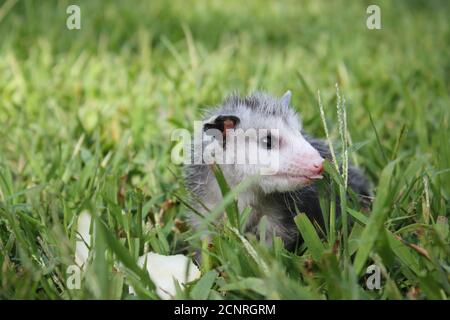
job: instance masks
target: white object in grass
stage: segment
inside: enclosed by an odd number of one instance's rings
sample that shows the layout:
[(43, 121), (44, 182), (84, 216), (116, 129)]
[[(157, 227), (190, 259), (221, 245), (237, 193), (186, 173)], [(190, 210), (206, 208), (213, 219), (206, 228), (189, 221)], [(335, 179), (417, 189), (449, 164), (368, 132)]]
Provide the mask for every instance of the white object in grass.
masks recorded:
[(75, 254), (75, 261), (78, 266), (84, 268), (89, 255), (89, 249), (88, 245), (91, 246), (91, 237), (90, 233), (91, 217), (90, 213), (87, 211), (83, 211), (79, 216), (77, 222), (77, 236)]
[[(176, 289), (174, 281), (177, 281), (181, 288), (185, 284), (200, 278), (201, 273), (197, 266), (193, 263), (191, 259), (181, 254), (166, 256), (151, 252), (142, 256), (138, 260), (138, 265), (143, 267), (146, 259), (146, 268), (151, 279), (157, 288), (156, 292), (160, 298), (165, 300), (172, 299), (176, 293)], [(129, 292), (135, 294), (134, 288), (130, 287)]]

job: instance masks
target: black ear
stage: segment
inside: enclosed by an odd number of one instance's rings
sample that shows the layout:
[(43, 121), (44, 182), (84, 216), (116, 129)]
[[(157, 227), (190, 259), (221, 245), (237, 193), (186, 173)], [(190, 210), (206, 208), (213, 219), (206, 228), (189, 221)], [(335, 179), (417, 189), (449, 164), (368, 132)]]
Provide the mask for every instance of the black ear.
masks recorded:
[(210, 129), (215, 129), (220, 131), (224, 136), (225, 134), (227, 129), (233, 129), (239, 124), (240, 120), (239, 118), (233, 115), (219, 115), (208, 122), (204, 124), (203, 129), (205, 132)]
[[(219, 140), (224, 149), (226, 145), (226, 130), (233, 129), (239, 124), (240, 120), (238, 117), (231, 115), (220, 115), (216, 117), (208, 120), (203, 126), (203, 130), (207, 135), (212, 136)], [(218, 137), (221, 136), (221, 139)]]

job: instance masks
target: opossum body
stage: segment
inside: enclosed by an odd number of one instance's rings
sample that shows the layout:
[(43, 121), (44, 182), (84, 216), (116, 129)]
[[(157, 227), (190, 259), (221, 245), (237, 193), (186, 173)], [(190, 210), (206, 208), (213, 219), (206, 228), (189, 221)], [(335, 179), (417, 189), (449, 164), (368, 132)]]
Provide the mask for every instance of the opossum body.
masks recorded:
[[(263, 93), (256, 93), (243, 98), (236, 95), (230, 96), (214, 109), (209, 111), (203, 122), (204, 138), (193, 145), (193, 160), (195, 164), (185, 165), (185, 180), (187, 189), (193, 193), (192, 206), (203, 215), (209, 214), (209, 209), (213, 209), (222, 199), (221, 192), (210, 165), (205, 164), (203, 149), (211, 140), (206, 133), (211, 128), (223, 133), (223, 141), (217, 141), (225, 154), (239, 151), (242, 146), (238, 145), (232, 151), (227, 140), (231, 131), (254, 129), (264, 131), (276, 129), (276, 133), (264, 133), (263, 137), (249, 138), (248, 145), (253, 146), (264, 157), (269, 158), (268, 152), (277, 152), (278, 158), (275, 174), (261, 174), (263, 165), (243, 163), (219, 164), (230, 187), (234, 187), (247, 178), (254, 178), (252, 185), (238, 196), (238, 205), (241, 213), (246, 207), (251, 207), (251, 213), (246, 225), (246, 231), (257, 235), (261, 218), (265, 216), (267, 220), (267, 242), (271, 242), (273, 234), (281, 237), (287, 249), (294, 249), (301, 240), (293, 218), (299, 212), (306, 213), (311, 220), (323, 226), (323, 219), (317, 189), (317, 180), (322, 178), (322, 160), (331, 158), (328, 147), (324, 142), (306, 136), (301, 129), (299, 116), (290, 105), (290, 91), (278, 99)], [(348, 173), (348, 186), (362, 199), (370, 195), (368, 180), (357, 168), (350, 166)], [(191, 220), (194, 227), (199, 226), (200, 218), (192, 212)]]

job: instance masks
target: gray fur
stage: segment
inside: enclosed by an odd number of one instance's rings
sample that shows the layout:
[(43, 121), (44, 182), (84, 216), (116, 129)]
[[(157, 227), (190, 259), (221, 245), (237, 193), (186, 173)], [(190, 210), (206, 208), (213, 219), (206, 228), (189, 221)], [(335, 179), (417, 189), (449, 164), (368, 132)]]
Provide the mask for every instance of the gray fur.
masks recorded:
[[(299, 116), (296, 111), (289, 106), (289, 104), (285, 104), (285, 99), (271, 96), (262, 92), (257, 92), (245, 97), (241, 97), (235, 93), (227, 97), (218, 107), (208, 111), (205, 118), (208, 118), (215, 115), (227, 114), (240, 115), (242, 122), (242, 128), (248, 128), (270, 119), (276, 117), (282, 118), (287, 123), (295, 124), (296, 121), (291, 121), (298, 119)], [(250, 115), (251, 118), (246, 118), (245, 115)]]
[[(245, 230), (258, 235), (259, 221), (263, 216), (267, 216), (269, 233), (273, 232), (282, 238), (287, 248), (293, 250), (300, 241), (298, 231), (293, 219), (296, 214), (296, 209), (307, 214), (310, 219), (315, 221), (323, 228), (323, 220), (318, 198), (316, 183), (288, 192), (280, 192), (264, 193), (256, 187), (251, 187), (239, 196), (238, 202), (240, 211), (249, 206), (253, 209)], [(241, 97), (234, 94), (225, 99), (221, 105), (207, 112), (205, 119), (220, 115), (237, 115), (241, 120), (239, 126), (244, 129), (251, 128), (263, 128), (271, 123), (276, 118), (281, 119), (285, 125), (301, 132), (299, 117), (295, 110), (289, 106), (290, 92), (286, 93), (282, 98), (277, 98), (258, 92), (246, 97)], [(222, 197), (213, 173), (208, 165), (186, 165), (185, 170), (185, 181), (187, 189), (193, 194), (192, 206), (204, 215), (209, 213), (205, 206), (211, 210), (221, 201)], [(349, 167), (349, 187), (357, 194), (362, 197), (370, 195), (368, 180), (356, 167)], [(303, 133), (305, 138), (320, 154), (324, 158), (330, 159), (330, 153), (328, 147), (323, 141), (308, 137)], [(226, 165), (222, 169), (231, 187), (236, 185), (243, 179), (233, 174), (233, 165)], [(193, 226), (198, 226), (198, 217), (192, 213), (191, 218)], [(361, 200), (362, 205), (366, 204)], [(271, 241), (270, 235), (268, 241)]]

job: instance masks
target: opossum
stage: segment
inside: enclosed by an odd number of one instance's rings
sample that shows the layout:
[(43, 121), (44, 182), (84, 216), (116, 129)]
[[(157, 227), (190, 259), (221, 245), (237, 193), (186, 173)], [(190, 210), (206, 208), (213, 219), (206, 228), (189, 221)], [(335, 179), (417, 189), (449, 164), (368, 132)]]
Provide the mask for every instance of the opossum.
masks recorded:
[[(258, 236), (261, 217), (266, 216), (266, 242), (270, 244), (274, 235), (281, 237), (287, 250), (293, 250), (302, 242), (294, 219), (298, 212), (304, 213), (319, 226), (324, 226), (317, 188), (317, 181), (323, 178), (323, 160), (332, 158), (325, 142), (306, 135), (302, 129), (299, 115), (291, 105), (291, 92), (287, 91), (280, 99), (260, 91), (245, 97), (234, 94), (230, 95), (218, 106), (208, 111), (202, 123), (202, 140), (193, 143), (192, 163), (185, 166), (185, 186), (193, 195), (191, 205), (197, 213), (191, 213), (190, 220), (194, 228), (199, 227), (201, 220), (197, 214), (207, 215), (222, 199), (222, 194), (210, 164), (205, 159), (205, 149), (212, 145), (219, 149), (214, 150), (223, 151), (222, 160), (227, 156), (234, 160), (219, 165), (228, 184), (233, 188), (246, 179), (252, 179), (249, 187), (237, 197), (239, 213), (247, 207), (252, 208), (244, 230)], [(360, 170), (350, 165), (348, 171), (348, 185), (364, 204), (363, 198), (371, 195), (369, 181)], [(269, 152), (277, 155), (277, 161), (260, 163), (248, 163), (249, 157), (257, 152), (260, 156), (259, 160), (270, 160)], [(251, 128), (263, 134), (248, 137), (232, 144), (230, 138), (242, 137)], [(235, 154), (243, 151), (245, 163), (237, 163)], [(211, 129), (220, 134), (210, 133)], [(213, 162), (217, 161), (213, 152)]]

